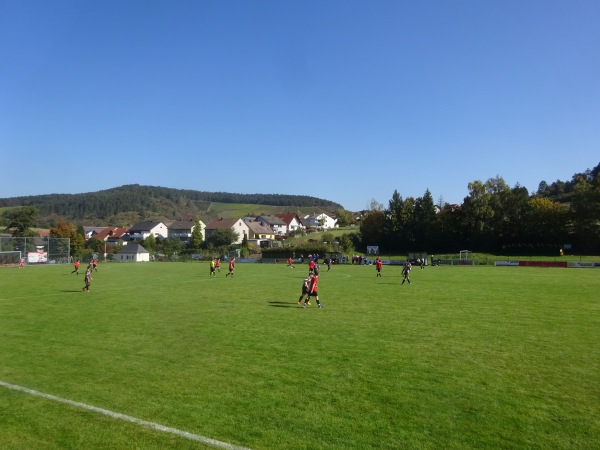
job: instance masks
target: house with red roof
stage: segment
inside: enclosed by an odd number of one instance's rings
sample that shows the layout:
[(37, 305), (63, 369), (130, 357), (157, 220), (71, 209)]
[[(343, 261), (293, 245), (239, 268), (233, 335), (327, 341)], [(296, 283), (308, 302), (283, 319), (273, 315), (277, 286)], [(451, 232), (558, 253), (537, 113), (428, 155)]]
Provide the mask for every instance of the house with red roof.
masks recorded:
[(301, 222), (300, 217), (295, 213), (282, 213), (280, 214), (275, 214), (275, 216), (281, 219), (285, 223), (286, 229), (286, 235), (293, 231), (297, 231), (300, 228), (305, 228)]

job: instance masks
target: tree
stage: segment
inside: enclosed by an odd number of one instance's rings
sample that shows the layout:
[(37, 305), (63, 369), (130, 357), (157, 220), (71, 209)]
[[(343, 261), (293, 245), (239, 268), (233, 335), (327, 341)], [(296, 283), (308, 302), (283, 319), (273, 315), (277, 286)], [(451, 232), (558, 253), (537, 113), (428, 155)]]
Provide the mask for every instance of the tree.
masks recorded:
[(217, 247), (230, 246), (232, 243), (237, 242), (239, 238), (239, 234), (233, 230), (229, 228), (225, 229), (221, 229), (214, 232), (207, 241), (208, 244), (209, 242), (212, 246)]
[(103, 253), (104, 251), (105, 246), (105, 242), (94, 237), (93, 237), (87, 241), (86, 246), (87, 248), (91, 249), (93, 253)]
[(549, 187), (546, 181), (543, 180), (539, 183), (538, 188), (536, 194), (540, 196), (546, 196), (549, 190)]
[(340, 208), (337, 212), (337, 225), (340, 227), (345, 227), (355, 222), (354, 219), (351, 214), (346, 211)]
[(362, 243), (365, 248), (369, 245), (378, 245), (383, 246), (383, 244), (386, 239), (386, 216), (384, 212), (380, 210), (372, 210), (362, 219), (360, 227), (361, 239)]
[(353, 243), (351, 237), (347, 234), (342, 234), (338, 239), (339, 245), (342, 252), (349, 253), (353, 251)]
[(428, 188), (423, 197), (417, 198), (415, 202), (414, 215), (414, 225), (415, 241), (414, 245), (416, 246), (415, 250), (424, 249), (433, 245), (432, 243), (435, 239), (435, 236), (437, 216), (432, 196)]
[(70, 255), (80, 257), (82, 249), (85, 245), (85, 239), (83, 233), (83, 228), (81, 228), (81, 235), (78, 231), (74, 224), (62, 221), (59, 221), (55, 227), (49, 229), (49, 237), (60, 238), (66, 238), (70, 239)]
[(438, 236), (435, 251), (440, 252), (455, 252), (466, 247), (462, 244), (462, 216), (461, 209), (446, 203), (438, 215)]
[(155, 253), (157, 250), (157, 240), (155, 236), (151, 234), (149, 236), (142, 240), (141, 245), (147, 250), (151, 253)]
[(329, 244), (333, 242), (335, 238), (333, 234), (333, 233), (327, 231), (323, 233), (321, 237), (321, 242), (325, 243), (329, 243)]
[(536, 245), (553, 245), (557, 248), (561, 245), (567, 242), (567, 237), (568, 209), (559, 203), (546, 198), (538, 197), (529, 199), (525, 218), (521, 223), (524, 229), (524, 242), (528, 242)]
[(384, 209), (384, 205), (378, 202), (374, 199), (372, 198), (369, 205), (369, 210), (372, 211), (383, 211)]
[(197, 217), (195, 220), (195, 224), (192, 230), (189, 246), (189, 248), (194, 249), (199, 249), (203, 242), (203, 237), (201, 228), (200, 219)]
[(396, 250), (401, 249), (401, 243), (403, 240), (406, 224), (404, 213), (404, 202), (401, 195), (399, 194), (397, 190), (394, 190), (392, 197), (388, 203), (388, 208), (386, 212), (387, 220), (387, 232), (389, 236), (389, 242), (391, 249)]
[(491, 226), (494, 213), (491, 203), (491, 194), (487, 192), (485, 184), (478, 180), (468, 183), (469, 194), (464, 200), (461, 210), (463, 222), (463, 227), (466, 233), (467, 239), (463, 244), (484, 250), (490, 250), (492, 238)]
[(578, 249), (580, 252), (593, 253), (600, 250), (600, 181), (594, 178), (591, 182), (587, 182), (577, 185), (574, 192), (571, 203), (571, 215), (573, 223), (573, 237)]
[(495, 179), (491, 179), (486, 182), (486, 190), (490, 194), (489, 203), (493, 211), (493, 218), (488, 225), (494, 245), (491, 249), (499, 250), (509, 245), (523, 243), (522, 230), (522, 225), (526, 211), (528, 207), (529, 194), (526, 188), (518, 184), (512, 189), (506, 184), (502, 178), (497, 176)]
[(403, 199), (401, 195), (395, 190), (388, 204), (388, 208), (386, 212), (387, 224), (386, 232), (388, 237), (387, 241), (392, 249), (398, 251), (408, 251), (408, 249), (413, 247), (415, 226), (414, 218), (415, 210), (415, 202), (414, 198), (410, 197)]
[(248, 238), (246, 234), (243, 235), (241, 246), (241, 253), (242, 257), (247, 257), (249, 254), (249, 245)]
[(178, 255), (184, 248), (183, 244), (180, 239), (176, 238), (167, 238), (169, 239), (164, 239), (159, 242), (156, 242), (156, 248), (165, 255), (169, 258), (171, 258), (175, 255)]
[(8, 224), (5, 231), (12, 231), (12, 237), (32, 237), (38, 235), (31, 229), (36, 226), (39, 214), (39, 210), (35, 207), (29, 206), (14, 208), (5, 212), (5, 216), (8, 220)]
[(399, 236), (400, 240), (400, 250), (407, 251), (410, 249), (414, 249), (415, 241), (415, 229), (416, 225), (414, 220), (415, 214), (415, 199), (412, 197), (407, 197), (403, 202), (402, 208), (401, 223), (403, 224), (403, 228), (402, 232)]

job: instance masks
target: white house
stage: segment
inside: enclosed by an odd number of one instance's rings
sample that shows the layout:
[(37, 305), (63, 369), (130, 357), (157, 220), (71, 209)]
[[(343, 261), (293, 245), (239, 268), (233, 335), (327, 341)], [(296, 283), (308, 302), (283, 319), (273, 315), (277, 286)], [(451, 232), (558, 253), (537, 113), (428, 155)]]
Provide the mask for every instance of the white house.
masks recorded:
[(148, 262), (150, 259), (150, 253), (141, 245), (137, 243), (133, 243), (123, 247), (123, 249), (116, 254), (116, 260), (120, 262)]
[(168, 229), (166, 225), (162, 222), (151, 221), (149, 222), (140, 222), (129, 228), (128, 232), (129, 240), (142, 240), (152, 235), (157, 239), (164, 239), (168, 238)]
[(97, 227), (85, 226), (84, 228), (83, 226), (85, 238), (87, 240), (91, 238), (95, 234), (104, 230), (107, 227)]
[(293, 231), (296, 231), (301, 228), (304, 228), (300, 220), (300, 217), (295, 213), (284, 213), (280, 214), (275, 214), (275, 216), (281, 219), (286, 225), (286, 235)]
[(285, 222), (280, 218), (276, 216), (270, 215), (264, 215), (256, 217), (256, 221), (265, 224), (270, 227), (273, 231), (275, 235), (287, 235), (287, 226)]
[(331, 217), (324, 213), (318, 214), (308, 215), (304, 217), (304, 221), (308, 223), (310, 226), (318, 228), (325, 229), (336, 228), (337, 220)]
[(233, 244), (241, 244), (245, 236), (248, 240), (250, 234), (250, 230), (247, 224), (241, 218), (237, 219), (224, 219), (222, 218), (217, 220), (213, 221), (206, 225), (205, 232), (205, 236), (206, 240), (209, 240), (213, 234), (219, 230), (226, 229), (230, 229), (237, 233), (238, 239)]

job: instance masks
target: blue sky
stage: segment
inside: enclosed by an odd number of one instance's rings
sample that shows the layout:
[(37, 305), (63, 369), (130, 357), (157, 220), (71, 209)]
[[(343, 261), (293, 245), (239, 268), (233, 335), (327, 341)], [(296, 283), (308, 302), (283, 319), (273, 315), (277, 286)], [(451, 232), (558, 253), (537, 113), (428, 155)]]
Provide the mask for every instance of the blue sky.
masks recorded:
[(326, 1), (188, 1), (2, 0), (0, 12), (0, 197), (91, 192), (129, 184), (138, 184), (207, 191), (309, 195), (334, 201), (351, 210), (368, 209), (372, 199), (387, 206), (395, 189), (405, 198), (422, 196), (428, 188), (436, 202), (461, 203), (468, 194), (468, 182), (501, 176), (511, 187), (518, 183), (535, 192), (540, 181), (570, 180), (572, 175), (600, 164), (600, 1), (573, 0)]

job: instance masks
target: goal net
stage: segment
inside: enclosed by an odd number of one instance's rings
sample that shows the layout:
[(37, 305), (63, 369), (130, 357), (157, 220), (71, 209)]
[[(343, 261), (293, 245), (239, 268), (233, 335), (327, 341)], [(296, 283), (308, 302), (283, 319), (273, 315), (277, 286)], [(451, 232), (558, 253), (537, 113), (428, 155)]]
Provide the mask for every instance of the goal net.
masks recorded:
[(0, 253), (0, 266), (4, 266), (15, 265), (19, 264), (19, 262), (21, 258), (21, 251), (3, 251), (1, 252)]
[(469, 259), (470, 254), (472, 254), (472, 252), (468, 250), (461, 250), (459, 253), (459, 261), (461, 265), (474, 265), (474, 261)]

